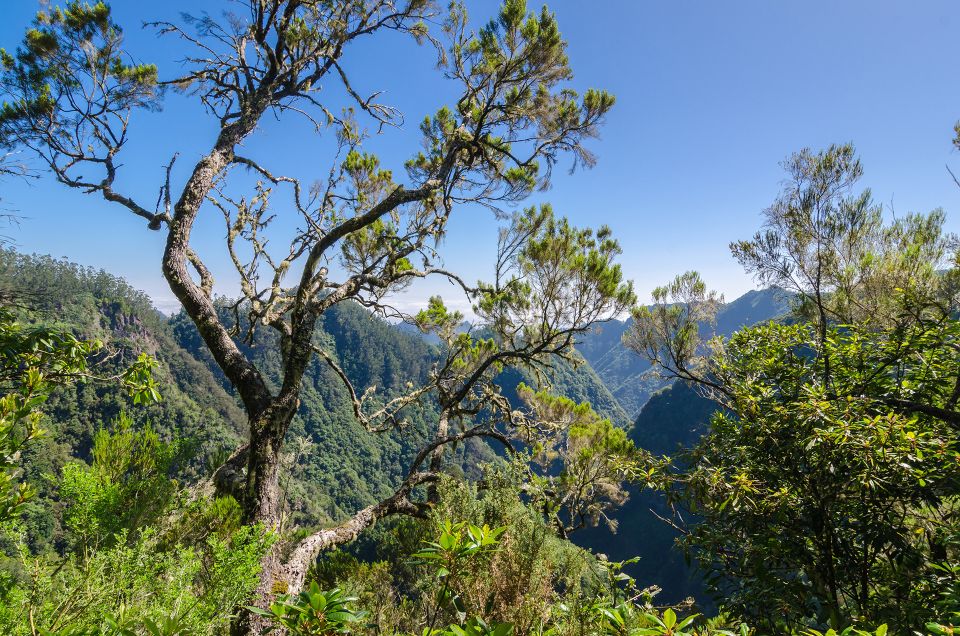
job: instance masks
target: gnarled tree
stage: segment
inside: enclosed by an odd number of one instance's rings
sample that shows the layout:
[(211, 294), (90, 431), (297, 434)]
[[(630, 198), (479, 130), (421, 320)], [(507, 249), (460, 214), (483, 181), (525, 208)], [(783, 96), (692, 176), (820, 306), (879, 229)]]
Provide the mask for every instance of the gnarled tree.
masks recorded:
[[(107, 5), (76, 2), (40, 14), (16, 53), (2, 52), (0, 139), (6, 147), (32, 150), (59, 182), (121, 206), (167, 236), (161, 263), (163, 275), (241, 400), (249, 419), (249, 441), (217, 474), (221, 485), (241, 477), (238, 494), (247, 522), (277, 527), (282, 505), (277, 472), (286, 433), (297, 408), (302, 377), (314, 355), (326, 360), (343, 382), (358, 420), (374, 431), (392, 427), (402, 419), (402, 409), (419, 399), (438, 399), (443, 414), (433, 442), (422, 451), (394, 496), (359, 512), (340, 527), (321, 531), (295, 545), (277, 548), (266, 560), (257, 604), (264, 605), (278, 591), (296, 592), (319, 549), (348, 539), (383, 514), (418, 511), (411, 490), (435, 477), (444, 445), (481, 435), (506, 441), (516, 417), (492, 380), (504, 365), (543, 369), (554, 356), (568, 356), (577, 333), (633, 304), (633, 295), (613, 260), (620, 251), (605, 229), (595, 234), (572, 227), (546, 207), (517, 214), (502, 233), (493, 281), (472, 285), (443, 268), (437, 251), (452, 213), (467, 204), (500, 210), (548, 184), (553, 166), (566, 154), (577, 165), (594, 163), (583, 143), (594, 135), (614, 99), (602, 90), (576, 94), (567, 84), (572, 76), (555, 17), (546, 10), (528, 14), (524, 0), (506, 0), (494, 20), (473, 32), (463, 6), (455, 2), (443, 16), (431, 0), (240, 0), (222, 21), (206, 16), (152, 25), (189, 49), (182, 74), (163, 80), (156, 65), (133, 63)], [(423, 149), (408, 160), (406, 179), (399, 180), (365, 149), (371, 138), (356, 119), (367, 118), (382, 130), (400, 117), (392, 108), (360, 95), (344, 63), (356, 40), (397, 32), (437, 46), (442, 73), (458, 87), (459, 98), (422, 121)], [(319, 315), (345, 300), (357, 302), (377, 313), (407, 318), (442, 334), (445, 350), (428, 382), (403, 395), (377, 401), (369, 387), (354, 387), (332, 357), (313, 340)], [(151, 209), (138, 193), (120, 192), (116, 175), (138, 111), (159, 109), (169, 88), (201, 103), (217, 128), (210, 146), (178, 182), (172, 157), (160, 181), (161, 197)], [(242, 155), (240, 148), (267, 115), (304, 117), (337, 143), (324, 177), (311, 186), (270, 168), (271, 157)], [(427, 276), (449, 279), (470, 299), (483, 325), (482, 335), (455, 332), (458, 319), (437, 298), (419, 316), (404, 316), (390, 306), (390, 295)], [(227, 252), (241, 282), (232, 320), (224, 318), (213, 300), (214, 274), (191, 237), (201, 213), (224, 216)], [(237, 345), (259, 328), (278, 331), (284, 373), (275, 389)], [(298, 230), (282, 250), (267, 240), (276, 215), (298, 218)], [(336, 113), (320, 88), (326, 82), (338, 82), (353, 105)], [(259, 633), (264, 628), (253, 620), (241, 629)]]

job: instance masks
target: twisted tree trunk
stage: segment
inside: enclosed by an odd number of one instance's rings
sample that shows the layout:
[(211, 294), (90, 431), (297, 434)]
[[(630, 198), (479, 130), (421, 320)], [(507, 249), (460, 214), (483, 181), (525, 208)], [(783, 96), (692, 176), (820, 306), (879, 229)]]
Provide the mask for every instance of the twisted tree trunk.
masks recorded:
[[(364, 530), (380, 519), (394, 514), (422, 515), (421, 508), (409, 499), (410, 492), (419, 484), (434, 481), (437, 477), (432, 473), (412, 473), (391, 496), (356, 513), (349, 519), (334, 527), (320, 530), (292, 545), (281, 540), (276, 542), (261, 562), (260, 580), (251, 605), (265, 610), (281, 595), (297, 596), (304, 587), (309, 569), (322, 551), (352, 541)], [(252, 523), (259, 523), (269, 530), (278, 530), (283, 503), (278, 484), (279, 451), (283, 444), (273, 441), (250, 444), (247, 481), (251, 498), (245, 509)], [(260, 636), (275, 628), (269, 619), (242, 609), (231, 627), (233, 636)]]

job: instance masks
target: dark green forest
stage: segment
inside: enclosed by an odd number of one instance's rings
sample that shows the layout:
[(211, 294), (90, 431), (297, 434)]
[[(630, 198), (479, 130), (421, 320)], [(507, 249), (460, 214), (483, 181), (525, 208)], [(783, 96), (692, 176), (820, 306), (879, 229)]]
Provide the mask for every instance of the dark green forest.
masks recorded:
[[(236, 0), (232, 13), (145, 24), (184, 56), (176, 70), (128, 51), (123, 26), (106, 2), (45, 3), (22, 39), (0, 49), (0, 179), (36, 179), (132, 215), (164, 241), (155, 269), (177, 300), (170, 316), (116, 273), (16, 250), (16, 210), (4, 213), (0, 249), (0, 633), (20, 636), (389, 635), (452, 636), (861, 636), (954, 634), (960, 621), (960, 250), (942, 209), (892, 215), (863, 184), (865, 167), (851, 142), (798, 150), (784, 158), (779, 191), (749, 237), (722, 237), (756, 290), (728, 300), (709, 287), (710, 272), (686, 271), (643, 297), (625, 274), (624, 249), (608, 226), (581, 227), (545, 201), (558, 163), (589, 188), (594, 146), (617, 99), (603, 89), (576, 90), (559, 17), (519, 0), (504, 0), (488, 22), (477, 24), (464, 4), (414, 0)], [(373, 152), (381, 138), (402, 125), (402, 113), (358, 92), (351, 57), (354, 41), (404, 38), (437, 54), (436, 67), (455, 95), (419, 124), (419, 145), (397, 171)], [(172, 111), (213, 126), (203, 149), (163, 158), (162, 184), (146, 194), (121, 177), (138, 116), (165, 117), (168, 100), (200, 108)], [(330, 152), (321, 179), (281, 174), (265, 146), (250, 143), (293, 115), (305, 119)], [(488, 278), (476, 282), (448, 268), (442, 256), (453, 216), (486, 210), (498, 236)], [(401, 300), (426, 279), (453, 291), (423, 299), (410, 311)], [(326, 101), (327, 80), (342, 88), (344, 104)], [(203, 238), (208, 216), (223, 224), (217, 239)]]

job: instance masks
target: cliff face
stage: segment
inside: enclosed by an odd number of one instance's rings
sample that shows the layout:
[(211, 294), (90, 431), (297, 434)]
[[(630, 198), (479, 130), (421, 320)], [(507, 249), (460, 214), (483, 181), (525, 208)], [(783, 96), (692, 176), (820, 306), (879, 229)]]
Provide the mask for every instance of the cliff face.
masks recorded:
[[(658, 600), (665, 603), (677, 603), (694, 596), (705, 610), (711, 609), (700, 572), (688, 564), (684, 554), (674, 545), (680, 533), (657, 517), (672, 518), (672, 513), (661, 494), (632, 487), (629, 500), (613, 515), (618, 523), (617, 532), (612, 535), (604, 528), (587, 528), (572, 537), (580, 545), (605, 554), (616, 561), (639, 557), (639, 562), (628, 567), (627, 571), (642, 586), (655, 584), (663, 588)], [(717, 407), (686, 383), (677, 382), (653, 395), (645, 405), (630, 430), (629, 435), (637, 445), (657, 454), (674, 453), (679, 448), (693, 446), (706, 431), (710, 417)]]

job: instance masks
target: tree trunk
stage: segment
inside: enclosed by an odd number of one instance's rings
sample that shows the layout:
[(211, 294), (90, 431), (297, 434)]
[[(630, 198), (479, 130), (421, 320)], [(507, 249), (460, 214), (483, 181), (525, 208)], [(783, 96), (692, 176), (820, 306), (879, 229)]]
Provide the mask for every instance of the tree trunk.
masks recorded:
[[(274, 544), (261, 562), (260, 581), (252, 599), (251, 605), (260, 609), (268, 609), (278, 595), (288, 593), (288, 586), (286, 582), (285, 570), (282, 558), (283, 544), (279, 541)], [(275, 627), (269, 619), (255, 614), (245, 609), (240, 608), (238, 613), (231, 625), (231, 636), (260, 636), (266, 634)], [(273, 633), (282, 633), (274, 630)]]
[[(296, 412), (297, 399), (276, 399), (265, 412), (250, 422), (250, 441), (248, 453), (246, 484), (242, 504), (245, 522), (249, 524), (262, 524), (265, 531), (278, 532), (284, 503), (279, 483), (280, 456), (285, 435)], [(288, 593), (287, 578), (283, 561), (284, 544), (280, 536), (261, 561), (260, 581), (251, 604), (262, 609), (268, 608), (278, 594)], [(231, 633), (237, 635), (254, 635), (265, 634), (272, 625), (268, 620), (243, 610), (232, 626)]]
[(279, 465), (283, 439), (275, 434), (275, 430), (252, 430), (249, 457), (247, 468), (247, 485), (243, 505), (245, 522), (250, 523), (262, 523), (267, 530), (274, 531), (278, 529), (283, 504), (279, 484)]
[[(278, 541), (261, 562), (260, 582), (256, 590), (252, 605), (265, 610), (280, 595), (296, 596), (304, 589), (309, 569), (322, 551), (352, 541), (364, 530), (383, 517), (398, 514), (417, 516), (422, 514), (420, 508), (409, 500), (409, 494), (418, 484), (434, 481), (434, 473), (414, 473), (409, 476), (394, 494), (378, 503), (364, 508), (346, 521), (335, 527), (321, 530), (305, 538), (292, 547)], [(231, 635), (236, 636), (262, 636), (275, 627), (270, 620), (242, 609), (231, 626)]]

